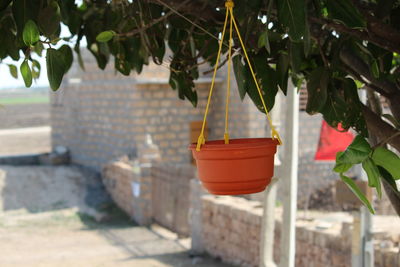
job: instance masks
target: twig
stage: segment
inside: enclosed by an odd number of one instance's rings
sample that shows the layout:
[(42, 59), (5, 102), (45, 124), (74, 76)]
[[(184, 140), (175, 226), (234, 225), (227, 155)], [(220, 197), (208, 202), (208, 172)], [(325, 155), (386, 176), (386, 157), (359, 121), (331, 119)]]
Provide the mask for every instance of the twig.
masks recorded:
[(397, 132), (383, 140), (374, 146), (373, 147), (374, 149), (378, 147), (383, 146), (389, 142), (393, 139), (399, 136), (400, 136), (400, 131), (397, 131)]
[[(191, 20), (185, 16), (181, 14), (175, 9), (161, 0), (155, 0), (158, 2), (168, 8), (173, 12), (187, 21), (207, 34), (211, 37), (219, 41), (219, 38), (215, 36), (203, 27), (196, 23)], [(227, 47), (229, 47), (224, 41), (223, 44), (224, 45)]]
[(321, 39), (317, 38), (316, 39), (318, 45), (319, 51), (325, 66), (328, 67), (329, 67), (329, 63), (322, 49), (320, 40)]
[(348, 27), (342, 24), (336, 23), (327, 19), (312, 17), (311, 15), (309, 18), (310, 22), (317, 23), (315, 24), (325, 25), (329, 28), (338, 32), (339, 33), (345, 33), (357, 38), (368, 41), (387, 50), (394, 52), (400, 53), (400, 47), (397, 45), (381, 37), (376, 36), (374, 35), (370, 35), (365, 31), (363, 31), (355, 29), (348, 28)]
[[(169, 11), (168, 13), (163, 16), (159, 17), (160, 18), (155, 19), (148, 24), (141, 27), (128, 32), (124, 33), (117, 34), (117, 36), (128, 37), (135, 35), (150, 28), (155, 25), (161, 22), (166, 19), (174, 13), (173, 11)], [(185, 5), (190, 1), (188, 0), (187, 0), (178, 5), (177, 8), (178, 9)]]

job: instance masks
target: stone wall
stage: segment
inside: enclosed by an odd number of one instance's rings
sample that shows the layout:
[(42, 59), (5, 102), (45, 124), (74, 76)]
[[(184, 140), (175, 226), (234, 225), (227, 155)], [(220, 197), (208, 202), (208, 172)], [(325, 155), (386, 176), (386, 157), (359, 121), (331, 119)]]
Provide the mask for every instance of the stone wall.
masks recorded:
[[(219, 197), (207, 195), (202, 197), (202, 243), (206, 252), (226, 262), (242, 266), (258, 266), (259, 261), (262, 209), (259, 202), (236, 197)], [(351, 262), (351, 229), (348, 224), (335, 224), (329, 227), (317, 220), (306, 220), (296, 219), (296, 254), (295, 263), (296, 267), (323, 266), (349, 266)], [(399, 248), (381, 249), (376, 245), (375, 250), (375, 266), (380, 267), (400, 266)], [(276, 209), (276, 215), (274, 258), (275, 262), (279, 262), (280, 254), (281, 216), (281, 209)], [(382, 242), (377, 240), (378, 245)]]

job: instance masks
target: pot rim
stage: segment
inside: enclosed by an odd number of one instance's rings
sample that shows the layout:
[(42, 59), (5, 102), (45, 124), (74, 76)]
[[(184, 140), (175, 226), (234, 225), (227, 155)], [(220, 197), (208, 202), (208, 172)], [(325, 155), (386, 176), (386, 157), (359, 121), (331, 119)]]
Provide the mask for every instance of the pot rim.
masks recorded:
[[(201, 146), (201, 150), (200, 152), (204, 150), (208, 151), (219, 150), (226, 150), (249, 149), (258, 149), (261, 147), (276, 147), (279, 143), (278, 139), (266, 138), (241, 138), (237, 139), (230, 139), (230, 144), (225, 144), (223, 140), (216, 140), (208, 141), (203, 145)], [(197, 143), (192, 143), (188, 148), (195, 151)]]

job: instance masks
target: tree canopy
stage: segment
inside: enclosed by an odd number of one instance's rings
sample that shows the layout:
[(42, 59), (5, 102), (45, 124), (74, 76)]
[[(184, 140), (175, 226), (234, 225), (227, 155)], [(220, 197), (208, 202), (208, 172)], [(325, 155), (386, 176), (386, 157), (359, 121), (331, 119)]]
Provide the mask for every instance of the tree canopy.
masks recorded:
[[(340, 125), (346, 130), (353, 128), (359, 135), (347, 150), (337, 155), (337, 163), (334, 169), (364, 203), (372, 210), (371, 205), (345, 173), (355, 164), (361, 164), (367, 173), (369, 185), (375, 188), (380, 196), (382, 183), (396, 211), (400, 216), (400, 194), (395, 181), (400, 178), (400, 160), (397, 155), (400, 149), (400, 0), (249, 0), (235, 2), (234, 13), (262, 90), (268, 110), (272, 108), (278, 91), (287, 92), (288, 78), (298, 87), (305, 83), (308, 91), (308, 100), (306, 110), (310, 115), (320, 113), (331, 126), (336, 128)], [(170, 69), (170, 84), (181, 99), (187, 99), (196, 107), (197, 99), (194, 82), (199, 76), (199, 64), (215, 65), (218, 48), (218, 37), (224, 21), (225, 8), (222, 0), (83, 0), (0, 0), (0, 59), (11, 58), (15, 61), (23, 59), (21, 66), (9, 65), (11, 75), (16, 77), (21, 74), (27, 87), (40, 75), (40, 65), (33, 55), (46, 57), (47, 73), (51, 89), (57, 90), (75, 58), (84, 69), (84, 63), (81, 57), (81, 43), (84, 38), (88, 49), (94, 56), (100, 69), (104, 69), (111, 59), (116, 70), (124, 75), (134, 72), (140, 73), (150, 60), (157, 64), (168, 64)], [(264, 112), (255, 86), (238, 40), (234, 36), (233, 55), (233, 64), (241, 99), (248, 95), (259, 109)], [(67, 27), (71, 35), (60, 38), (61, 24)], [(359, 95), (365, 92), (366, 101), (361, 101)], [(223, 53), (227, 54), (228, 45), (223, 45)], [(226, 56), (218, 64), (222, 66), (226, 61)], [(171, 51), (170, 57), (166, 55), (167, 46)]]

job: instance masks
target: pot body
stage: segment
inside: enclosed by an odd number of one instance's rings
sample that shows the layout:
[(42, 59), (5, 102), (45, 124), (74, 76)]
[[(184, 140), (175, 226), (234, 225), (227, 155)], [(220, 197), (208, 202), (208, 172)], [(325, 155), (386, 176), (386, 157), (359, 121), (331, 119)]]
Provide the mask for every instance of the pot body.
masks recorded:
[(207, 142), (201, 147), (201, 151), (196, 151), (196, 144), (192, 144), (189, 148), (191, 149), (197, 164), (199, 178), (204, 186), (211, 194), (222, 195), (235, 195), (255, 193), (263, 191), (270, 182), (274, 173), (274, 158), (278, 141), (270, 138), (250, 138), (246, 139), (234, 139), (230, 140), (230, 144), (224, 144), (224, 140), (211, 141)]

